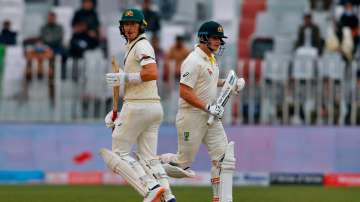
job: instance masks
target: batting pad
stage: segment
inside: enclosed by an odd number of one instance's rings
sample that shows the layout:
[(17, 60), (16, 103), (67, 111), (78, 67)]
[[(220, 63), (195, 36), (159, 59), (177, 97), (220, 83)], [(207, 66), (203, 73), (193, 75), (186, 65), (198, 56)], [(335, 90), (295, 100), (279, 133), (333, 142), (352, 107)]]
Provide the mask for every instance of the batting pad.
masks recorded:
[(115, 173), (121, 176), (132, 186), (133, 186), (140, 195), (145, 196), (147, 192), (147, 190), (146, 183), (142, 180), (141, 179), (142, 175), (138, 172), (135, 171), (137, 171), (136, 166), (141, 166), (138, 162), (130, 157), (130, 156), (122, 158), (113, 152), (107, 149), (103, 148), (101, 149), (100, 150), (100, 154), (105, 162), (105, 163), (109, 169), (110, 169)]

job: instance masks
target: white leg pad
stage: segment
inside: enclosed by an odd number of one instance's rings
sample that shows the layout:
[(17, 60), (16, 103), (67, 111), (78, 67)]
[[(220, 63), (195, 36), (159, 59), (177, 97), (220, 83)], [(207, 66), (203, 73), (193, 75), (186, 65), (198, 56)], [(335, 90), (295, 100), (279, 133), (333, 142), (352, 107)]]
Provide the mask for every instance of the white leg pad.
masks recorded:
[(138, 193), (143, 196), (145, 196), (148, 190), (146, 183), (143, 178), (146, 175), (142, 169), (139, 169), (139, 165), (141, 167), (138, 162), (134, 159), (132, 157), (128, 156), (121, 157), (113, 152), (107, 149), (104, 148), (100, 150), (100, 154), (105, 162), (105, 163), (109, 169), (110, 169), (115, 173), (123, 177), (131, 186), (135, 188)]
[(227, 146), (223, 160), (220, 163), (221, 172), (220, 173), (220, 179), (219, 190), (220, 202), (232, 202), (233, 200), (232, 194), (233, 180), (233, 176), (235, 168), (235, 164), (236, 160), (234, 154), (234, 142), (230, 142)]
[(220, 168), (219, 161), (212, 161), (211, 174), (211, 183), (213, 191), (213, 197), (212, 202), (219, 202), (220, 199), (219, 194), (220, 175)]

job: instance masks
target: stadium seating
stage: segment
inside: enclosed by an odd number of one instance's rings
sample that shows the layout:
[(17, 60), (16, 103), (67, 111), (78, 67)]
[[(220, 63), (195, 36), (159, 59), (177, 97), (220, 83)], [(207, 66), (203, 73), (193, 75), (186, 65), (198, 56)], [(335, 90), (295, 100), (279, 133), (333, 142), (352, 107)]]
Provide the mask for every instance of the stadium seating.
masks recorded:
[(254, 34), (256, 24), (255, 23), (257, 14), (262, 11), (265, 10), (266, 6), (266, 1), (264, 0), (258, 0), (254, 1), (250, 0), (246, 0), (242, 2), (241, 9), (241, 16), (239, 30), (239, 40), (238, 45), (239, 47), (238, 54), (240, 58), (249, 58), (250, 56), (250, 45), (252, 38), (253, 32)]
[(314, 79), (315, 75), (315, 67), (316, 56), (310, 55), (296, 55), (294, 59), (292, 75), (293, 78), (303, 80), (301, 79), (307, 80)]
[(293, 37), (275, 36), (274, 52), (278, 53), (279, 54), (287, 54), (292, 52), (294, 48), (295, 40)]
[(256, 18), (257, 12), (264, 10), (265, 10), (266, 6), (266, 1), (264, 0), (254, 0), (256, 1), (250, 0), (245, 0), (242, 5), (241, 12), (242, 18), (248, 19), (252, 19)]
[(24, 0), (0, 0), (0, 8), (18, 8), (16, 9), (24, 11), (25, 9), (25, 4)]
[(243, 39), (249, 39), (255, 30), (255, 19), (253, 18), (245, 18), (240, 21), (240, 38)]
[(23, 31), (24, 31), (23, 35), (23, 39), (34, 37), (39, 35), (39, 31), (42, 25), (46, 22), (44, 17), (45, 16), (40, 13), (35, 12), (31, 12), (26, 14), (26, 18), (24, 18), (24, 22)]
[(329, 14), (326, 12), (313, 12), (312, 15), (313, 20), (316, 25), (319, 26), (320, 31), (322, 39), (326, 37), (327, 28), (331, 25), (331, 20)]
[(22, 30), (23, 26), (24, 12), (24, 8), (22, 7), (16, 8), (18, 7), (10, 7), (6, 6), (2, 7), (0, 5), (0, 24), (1, 22), (1, 25), (4, 20), (8, 20), (10, 21), (12, 25), (11, 24), (12, 29), (18, 32), (19, 32)]
[(4, 45), (0, 45), (0, 85), (1, 83), (0, 90), (0, 99), (2, 95), (2, 90), (3, 86), (2, 81), (3, 77), (4, 65), (5, 47)]
[(324, 54), (318, 61), (318, 75), (321, 79), (325, 77), (339, 81), (343, 80), (345, 76), (345, 64), (341, 57), (341, 55), (337, 53), (334, 53), (330, 54)]
[(251, 57), (254, 58), (258, 58), (262, 59), (267, 51), (269, 51), (273, 50), (274, 44), (274, 40), (271, 38), (255, 38), (252, 40), (251, 47)]
[(267, 37), (271, 37), (275, 35), (275, 31), (274, 27), (276, 24), (276, 18), (272, 15), (266, 12), (262, 12), (258, 14), (256, 20), (256, 29), (255, 36)]
[(85, 81), (84, 82), (84, 90), (81, 92), (85, 95), (91, 97), (102, 98), (106, 97), (105, 96), (106, 89), (105, 82), (106, 84), (104, 76), (106, 72), (108, 72), (107, 64), (102, 52), (100, 49), (97, 49), (85, 52), (84, 59), (85, 63), (84, 76)]
[(291, 55), (289, 54), (280, 54), (271, 52), (267, 52), (265, 56), (265, 62), (264, 66), (263, 75), (264, 79), (272, 80), (273, 81), (284, 81), (288, 79), (289, 75), (289, 70), (291, 59)]
[(122, 53), (126, 52), (125, 51), (125, 47), (118, 44), (125, 44), (126, 42), (124, 38), (120, 35), (119, 31), (119, 27), (117, 25), (115, 26), (109, 26), (107, 29), (107, 35), (106, 33), (107, 39), (107, 47), (108, 55), (110, 56), (114, 56), (117, 58), (122, 58)]
[(72, 32), (71, 21), (74, 14), (74, 8), (70, 7), (63, 6), (61, 7), (55, 7), (53, 10), (57, 17), (57, 22), (61, 25), (62, 25), (64, 32), (64, 44), (68, 44), (71, 38)]
[[(237, 42), (239, 63), (238, 74), (244, 76), (248, 83), (243, 93), (245, 99), (234, 102), (231, 117), (237, 121), (231, 123), (257, 123), (258, 116), (262, 115), (262, 121), (289, 123), (282, 120), (290, 119), (290, 110), (284, 111), (289, 103), (300, 103), (304, 101), (303, 105), (297, 104), (297, 115), (306, 112), (304, 123), (310, 123), (309, 112), (318, 105), (307, 101), (308, 96), (324, 90), (323, 80), (330, 79), (335, 85), (333, 90), (337, 92), (339, 88), (344, 89), (338, 92), (347, 92), (347, 97), (355, 97), (357, 87), (356, 82), (357, 63), (352, 68), (346, 68), (341, 56), (337, 54), (326, 54), (320, 57), (315, 53), (311, 55), (302, 55), (302, 51), (294, 52), (294, 44), (299, 26), (302, 22), (304, 13), (307, 9), (309, 4), (307, 0), (292, 1), (286, 0), (241, 0), (239, 27), (229, 27), (229, 23), (223, 22), (225, 30), (234, 28), (234, 32), (227, 32), (236, 36), (238, 30), (239, 38)], [(98, 50), (87, 52), (84, 59), (77, 62), (79, 68), (74, 68), (76, 62), (69, 57), (63, 68), (58, 60), (56, 67), (56, 98), (59, 104), (55, 105), (54, 111), (48, 110), (49, 102), (46, 83), (43, 81), (33, 82), (29, 87), (28, 103), (22, 103), (24, 107), (19, 107), (19, 113), (8, 119), (19, 119), (18, 115), (25, 113), (35, 114), (31, 119), (36, 120), (51, 119), (61, 121), (84, 120), (84, 99), (94, 103), (94, 98), (104, 102), (110, 95), (109, 88), (105, 89), (102, 75), (109, 70), (110, 56), (115, 56), (121, 65), (124, 51), (124, 39), (120, 36), (117, 23), (118, 13), (116, 9), (120, 6), (117, 2), (107, 3), (98, 1), (98, 11), (107, 43), (105, 47), (108, 58), (104, 57)], [(14, 28), (21, 26), (23, 38), (37, 35), (40, 27), (46, 20), (45, 15), (50, 9), (49, 5), (39, 8), (35, 5), (25, 5), (23, 1), (0, 0), (0, 10), (9, 8), (6, 12), (11, 16), (19, 15), (20, 19), (13, 17)], [(10, 57), (22, 58), (22, 60), (12, 61), (4, 57), (4, 77), (2, 85), (4, 91), (3, 96), (9, 101), (6, 107), (7, 113), (14, 109), (19, 100), (16, 96), (21, 92), (20, 81), (23, 77), (25, 63), (23, 59), (22, 50), (10, 46)], [(175, 20), (167, 20), (162, 22), (161, 38), (161, 47), (166, 51), (173, 43), (175, 34), (188, 34), (196, 29), (197, 25), (195, 10), (187, 10), (188, 5), (182, 1), (180, 6), (182, 13), (175, 13)], [(57, 14), (58, 22), (65, 28), (65, 46), (71, 38), (71, 20), (75, 9), (79, 8), (79, 2), (64, 0), (59, 0), (59, 7), (50, 8)], [(330, 14), (326, 12), (313, 12), (313, 20), (320, 28), (323, 38), (330, 23)], [(166, 106), (172, 119), (166, 118), (169, 122), (173, 121), (176, 102), (176, 97)], [(227, 48), (224, 57), (231, 57), (229, 53), (233, 53), (235, 45), (228, 41)], [(354, 110), (357, 99), (351, 101), (345, 100)], [(221, 65), (228, 69), (232, 66), (221, 64), (229, 58), (219, 59)], [(289, 98), (285, 97), (284, 90), (286, 84), (288, 88)], [(340, 82), (351, 77), (351, 84)], [(177, 91), (167, 91), (169, 95), (178, 95)], [(0, 120), (8, 120), (7, 115), (2, 114)], [(66, 69), (66, 75), (61, 76), (62, 68)], [(320, 123), (334, 123), (334, 119)], [(158, 89), (164, 89), (160, 80)], [(311, 89), (310, 94), (305, 94), (307, 88)], [(316, 102), (325, 101), (320, 96)], [(223, 119), (228, 123), (229, 115)], [(1, 11), (0, 20), (5, 15)], [(304, 84), (303, 80), (309, 80), (308, 84)], [(13, 9), (17, 5), (22, 9)], [(269, 111), (260, 111), (269, 107)], [(289, 100), (282, 102), (279, 98)], [(322, 119), (319, 114), (315, 118)], [(158, 62), (160, 68), (162, 61)], [(94, 110), (94, 104), (90, 110)]]
[(4, 70), (3, 85), (2, 83), (3, 89), (3, 96), (4, 98), (8, 98), (14, 96), (19, 93), (21, 89), (22, 81), (24, 75), (25, 65), (25, 60), (23, 56), (23, 48), (20, 46), (8, 46), (6, 49), (5, 57), (4, 62), (4, 66), (6, 67)]
[(267, 5), (268, 11), (273, 12), (280, 13), (285, 11), (290, 12), (303, 12), (310, 9), (310, 5), (308, 0), (298, 0), (294, 1), (282, 0), (268, 0), (268, 4)]
[(238, 42), (239, 46), (238, 44), (238, 54), (239, 58), (249, 58), (250, 56), (250, 51), (249, 44), (248, 40), (240, 39)]

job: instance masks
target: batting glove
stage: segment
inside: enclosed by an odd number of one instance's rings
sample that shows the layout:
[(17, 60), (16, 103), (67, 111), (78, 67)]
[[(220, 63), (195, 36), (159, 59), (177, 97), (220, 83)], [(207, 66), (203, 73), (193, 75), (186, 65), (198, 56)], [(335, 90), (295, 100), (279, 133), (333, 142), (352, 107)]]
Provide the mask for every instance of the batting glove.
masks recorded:
[(224, 107), (220, 105), (216, 104), (213, 104), (209, 105), (209, 103), (206, 107), (208, 113), (218, 118), (219, 119), (221, 119), (223, 117), (224, 111)]
[(105, 120), (105, 124), (107, 128), (114, 128), (115, 126), (115, 124), (113, 120), (113, 112), (112, 110), (106, 115)]
[(232, 91), (232, 94), (239, 95), (240, 91), (245, 87), (245, 82), (244, 78), (240, 78), (236, 80), (238, 81), (237, 82), (235, 87)]
[(118, 86), (125, 84), (126, 73), (122, 72), (118, 73), (107, 73), (105, 76), (107, 84), (107, 85), (111, 87)]

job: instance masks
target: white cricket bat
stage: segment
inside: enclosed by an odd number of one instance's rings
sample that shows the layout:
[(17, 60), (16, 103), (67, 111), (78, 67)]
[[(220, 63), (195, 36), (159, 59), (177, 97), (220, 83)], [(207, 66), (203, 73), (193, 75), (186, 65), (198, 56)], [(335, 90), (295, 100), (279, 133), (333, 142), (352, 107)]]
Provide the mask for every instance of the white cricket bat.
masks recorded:
[[(231, 95), (231, 91), (235, 88), (237, 80), (237, 78), (236, 74), (234, 70), (230, 70), (223, 86), (220, 94), (217, 100), (216, 101), (217, 104), (223, 106), (223, 108), (226, 104)], [(211, 125), (213, 122), (215, 117), (212, 115), (211, 114), (207, 122), (207, 125)]]

